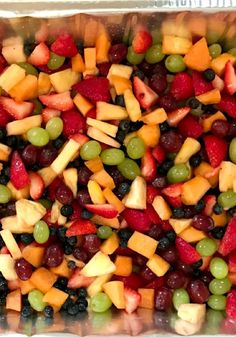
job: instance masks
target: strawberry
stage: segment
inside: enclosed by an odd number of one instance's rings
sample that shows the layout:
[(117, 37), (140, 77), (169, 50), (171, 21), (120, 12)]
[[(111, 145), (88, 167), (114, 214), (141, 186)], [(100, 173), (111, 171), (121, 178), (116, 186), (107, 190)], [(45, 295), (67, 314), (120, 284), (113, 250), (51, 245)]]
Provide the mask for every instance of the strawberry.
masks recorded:
[(212, 83), (205, 80), (202, 74), (203, 73), (198, 72), (193, 70), (192, 73), (192, 77), (194, 90), (195, 96), (197, 96), (207, 92), (213, 89)]
[(110, 90), (109, 81), (107, 78), (101, 77), (90, 77), (92, 78), (85, 79), (74, 85), (73, 88), (75, 91), (79, 93), (86, 98), (90, 100), (94, 104), (99, 101), (109, 102), (111, 97), (110, 94)]
[(161, 222), (162, 230), (165, 231), (172, 231), (173, 229), (168, 220), (162, 220)]
[(147, 215), (151, 222), (157, 225), (161, 224), (162, 220), (161, 219), (155, 210), (152, 205), (149, 204), (148, 203), (145, 211), (146, 216)]
[(214, 195), (205, 195), (203, 199), (205, 203), (205, 208), (204, 206), (203, 214), (208, 215), (206, 216), (211, 216), (213, 212), (213, 208), (216, 203), (216, 196)]
[(72, 109), (74, 106), (73, 100), (71, 99), (70, 92), (68, 91), (61, 93), (58, 94), (44, 95), (39, 96), (40, 101), (49, 108), (56, 109), (61, 110), (59, 111), (64, 111)]
[(226, 141), (225, 140), (212, 135), (207, 135), (204, 137), (204, 141), (206, 150), (211, 166), (215, 168), (220, 165), (222, 161), (223, 161), (227, 154), (228, 149), (228, 145)]
[(81, 133), (86, 131), (86, 121), (84, 117), (77, 111), (73, 109), (70, 110), (66, 111), (64, 111), (61, 115), (61, 117), (63, 121), (63, 134), (65, 137), (69, 137), (71, 135), (78, 134), (76, 133)]
[(69, 216), (70, 221), (72, 221), (79, 220), (81, 217), (82, 208), (81, 207), (77, 201), (75, 200), (74, 199), (72, 203), (73, 211), (72, 215)]
[(31, 102), (17, 102), (10, 98), (1, 96), (0, 99), (0, 107), (1, 111), (3, 109), (15, 119), (17, 120), (22, 119), (29, 116), (32, 112), (34, 108), (34, 104)]
[(178, 101), (186, 100), (194, 95), (194, 91), (192, 77), (186, 72), (182, 72), (177, 74), (176, 74), (174, 78), (172, 84), (171, 82), (170, 92), (174, 98)]
[(157, 166), (155, 160), (153, 156), (150, 148), (147, 148), (144, 155), (141, 160), (141, 174), (145, 179), (147, 182), (151, 182), (155, 179), (157, 171)]
[(228, 259), (229, 257), (228, 263), (229, 271), (233, 273), (236, 273), (236, 250), (235, 250), (230, 253)]
[(42, 114), (43, 122), (46, 124), (51, 118), (55, 117), (59, 117), (61, 113), (60, 111), (56, 109), (46, 108), (42, 110)]
[(151, 47), (152, 43), (152, 37), (150, 33), (146, 31), (138, 31), (135, 35), (132, 42), (132, 46), (135, 53), (140, 54), (144, 53)]
[(42, 195), (44, 191), (44, 182), (42, 178), (38, 173), (34, 172), (29, 172), (30, 184), (30, 195), (33, 200), (39, 200)]
[(99, 71), (99, 75), (102, 76), (107, 77), (108, 74), (111, 66), (112, 64), (109, 62), (105, 62), (103, 63), (97, 64), (97, 67)]
[(10, 254), (10, 253), (7, 247), (5, 246), (3, 246), (0, 250), (0, 254)]
[(219, 249), (218, 250), (221, 255), (225, 256), (232, 252), (232, 251), (236, 249), (236, 217), (233, 217), (228, 224), (224, 235), (220, 243)]
[(165, 285), (165, 277), (157, 277), (156, 279), (149, 283), (150, 284), (145, 285), (145, 288), (152, 289), (156, 289)]
[(164, 150), (161, 145), (158, 145), (152, 149), (152, 154), (153, 156), (156, 160), (159, 165), (161, 164), (165, 161), (166, 155), (166, 154)]
[(69, 237), (73, 236), (91, 234), (95, 234), (97, 231), (96, 227), (91, 221), (83, 219), (79, 219), (72, 223), (70, 227), (67, 229), (66, 236)]
[(71, 35), (70, 35), (66, 33), (57, 37), (57, 39), (52, 43), (51, 47), (51, 51), (57, 54), (58, 55), (66, 57), (72, 57), (76, 55), (78, 51), (75, 43)]
[(148, 109), (156, 103), (158, 99), (158, 95), (148, 86), (138, 77), (136, 75), (133, 80), (134, 93), (142, 108), (147, 109)]
[(191, 108), (186, 106), (187, 107), (182, 107), (168, 113), (168, 117), (167, 121), (170, 126), (177, 126), (181, 120), (185, 118), (189, 112), (190, 112)]
[(161, 193), (164, 194), (165, 198), (170, 203), (172, 207), (177, 208), (182, 206), (181, 195), (181, 189), (183, 184), (181, 183), (175, 183), (177, 184), (172, 184), (167, 187), (163, 189), (162, 189)]
[(69, 278), (67, 286), (70, 288), (75, 289), (83, 287), (88, 287), (95, 279), (95, 277), (88, 277), (81, 275), (81, 270), (80, 268), (76, 268), (73, 273), (71, 277)]
[(90, 109), (86, 115), (87, 118), (90, 118), (88, 117), (95, 119), (96, 119), (96, 110), (97, 109), (93, 108), (91, 110)]
[(124, 291), (125, 305), (125, 309), (128, 314), (130, 314), (136, 310), (141, 300), (141, 295), (136, 291), (130, 288), (126, 287), (125, 286)]
[(97, 205), (91, 204), (86, 204), (85, 207), (87, 210), (93, 213), (101, 216), (107, 218), (113, 218), (117, 216), (118, 215), (118, 211), (117, 210), (114, 206), (109, 204), (105, 204), (101, 205), (102, 204)]
[(33, 51), (28, 58), (27, 62), (35, 66), (47, 65), (48, 62), (50, 58), (50, 51), (46, 44), (43, 42), (42, 42), (36, 46)]
[(182, 206), (182, 201), (180, 196), (177, 197), (165, 196), (165, 198), (170, 205), (174, 208), (178, 208)]
[(29, 176), (27, 172), (23, 162), (20, 156), (20, 154), (16, 151), (14, 151), (12, 155), (10, 167), (10, 178), (11, 182), (14, 186), (17, 189), (21, 189), (29, 185), (30, 181)]
[(12, 119), (11, 117), (5, 109), (1, 106), (0, 107), (0, 127), (6, 127), (7, 123), (9, 123)]
[(57, 177), (56, 177), (48, 187), (49, 197), (51, 201), (55, 201), (56, 197), (56, 192), (58, 188), (61, 184), (65, 184), (64, 183), (61, 178)]
[(185, 137), (191, 137), (196, 139), (200, 137), (203, 132), (203, 128), (201, 124), (199, 122), (197, 118), (190, 114), (188, 114), (184, 119), (179, 122), (178, 127), (180, 133)]
[(219, 104), (218, 105), (219, 109), (223, 112), (224, 112), (228, 115), (233, 118), (236, 118), (236, 98), (233, 96), (228, 95), (226, 94), (222, 94), (221, 96), (221, 100)]
[(228, 294), (226, 300), (226, 313), (229, 318), (236, 319), (236, 290), (234, 289), (232, 289)]
[[(219, 317), (220, 321), (219, 320), (220, 326), (220, 331), (219, 333), (224, 335), (236, 335), (236, 320), (233, 318), (229, 317), (223, 319), (224, 315), (220, 315)], [(221, 323), (222, 318), (223, 320)]]
[(148, 183), (146, 192), (147, 198), (147, 202), (148, 204), (152, 204), (152, 203), (154, 199), (157, 195), (160, 195), (160, 191), (152, 185), (150, 183), (149, 185)]
[(4, 57), (2, 57), (4, 56), (0, 54), (0, 74), (4, 71), (8, 64)]
[(183, 239), (179, 237), (177, 237), (175, 242), (179, 257), (181, 261), (187, 264), (193, 264), (199, 261), (201, 258), (200, 254), (196, 251), (196, 249)]
[(129, 274), (131, 275), (124, 277), (126, 276), (122, 276), (114, 275), (112, 279), (113, 280), (117, 280), (123, 282), (125, 287), (130, 288), (136, 290), (139, 288), (141, 288), (143, 285), (143, 281), (138, 274), (134, 273)]
[(130, 228), (132, 228), (132, 229), (143, 233), (147, 232), (150, 228), (151, 226), (151, 222), (147, 214), (144, 212), (138, 210), (130, 209), (126, 208), (122, 213), (122, 215), (127, 222)]
[(220, 90), (218, 91), (223, 91), (225, 85), (223, 80), (217, 75), (215, 73), (215, 77), (213, 81), (211, 82), (213, 86), (213, 88)]
[(233, 95), (236, 91), (236, 76), (234, 67), (232, 61), (229, 60), (226, 64), (225, 69), (224, 77), (225, 87), (226, 91), (231, 95)]
[(67, 138), (72, 139), (77, 142), (82, 146), (83, 145), (89, 141), (89, 138), (85, 135), (80, 133), (76, 133), (76, 134), (71, 135)]

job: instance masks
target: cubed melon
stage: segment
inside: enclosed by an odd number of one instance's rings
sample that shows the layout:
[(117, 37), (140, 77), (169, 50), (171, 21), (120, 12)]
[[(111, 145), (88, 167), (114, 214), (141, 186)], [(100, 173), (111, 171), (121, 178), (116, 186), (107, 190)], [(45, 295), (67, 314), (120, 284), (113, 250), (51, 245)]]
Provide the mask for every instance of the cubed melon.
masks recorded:
[(162, 108), (158, 108), (153, 111), (143, 115), (139, 120), (146, 124), (150, 124), (153, 125), (162, 123), (167, 120), (167, 116), (168, 117), (164, 109)]
[(199, 40), (191, 47), (187, 53), (184, 58), (184, 61), (188, 68), (193, 69), (199, 71), (203, 71), (210, 67), (211, 58), (208, 47), (205, 37), (204, 37)]
[(30, 100), (37, 97), (38, 93), (38, 80), (36, 76), (30, 74), (25, 77), (18, 83), (9, 91), (10, 96), (16, 100), (17, 102), (21, 102), (26, 100)]
[(93, 104), (84, 97), (78, 93), (74, 98), (73, 101), (76, 106), (83, 116), (87, 116), (85, 115), (93, 108)]
[(56, 282), (57, 278), (57, 276), (53, 273), (47, 269), (43, 267), (41, 267), (34, 271), (30, 279), (30, 280), (35, 287), (35, 288), (39, 290), (43, 293), (47, 293), (52, 287), (55, 282)]
[(202, 231), (198, 230), (191, 226), (190, 226), (180, 233), (179, 236), (186, 241), (190, 243), (194, 243), (199, 241), (205, 238), (206, 238), (206, 234)]
[(9, 293), (8, 294), (6, 298), (6, 309), (21, 312), (22, 305), (21, 296), (20, 288)]
[(66, 259), (65, 258), (59, 266), (50, 268), (50, 270), (52, 273), (61, 277), (64, 277), (69, 278), (71, 276), (72, 272), (72, 270), (68, 268), (68, 264)]
[(6, 91), (7, 92), (9, 92), (14, 86), (25, 78), (25, 70), (21, 67), (16, 64), (11, 64), (0, 76), (0, 87)]
[(84, 163), (89, 170), (94, 173), (101, 171), (104, 168), (103, 165), (101, 158), (99, 156), (95, 158), (87, 161)]
[(166, 201), (165, 201), (163, 197), (158, 195), (154, 199), (152, 205), (154, 208), (156, 212), (162, 220), (169, 220), (172, 214), (172, 212)]
[(11, 148), (4, 144), (0, 144), (0, 161), (8, 161), (10, 155), (12, 150)]
[(163, 258), (158, 255), (154, 254), (148, 261), (146, 265), (151, 269), (151, 271), (159, 277), (160, 277), (166, 274), (170, 267), (169, 263), (163, 259)]
[(212, 90), (197, 96), (195, 97), (199, 100), (198, 101), (205, 105), (214, 104), (218, 104), (221, 100), (221, 94), (219, 90), (220, 89), (214, 89)]
[(61, 307), (65, 302), (67, 299), (69, 295), (63, 291), (54, 287), (51, 287), (45, 294), (43, 298), (43, 302), (45, 302), (54, 307), (61, 308)]
[(100, 251), (105, 254), (110, 255), (114, 253), (119, 246), (119, 239), (118, 235), (114, 232), (113, 233), (109, 238), (104, 241), (103, 242), (100, 247)]
[(197, 176), (184, 183), (182, 187), (181, 196), (182, 202), (187, 205), (196, 205), (197, 203), (205, 194), (211, 187), (211, 186), (207, 179), (204, 178), (200, 176)]
[(217, 170), (214, 168), (208, 163), (203, 161), (199, 166), (194, 169), (194, 175), (199, 176), (201, 176), (207, 179), (211, 185), (212, 187), (216, 187), (219, 181), (219, 170)]
[(45, 248), (43, 247), (39, 247), (31, 245), (29, 245), (25, 247), (22, 252), (22, 257), (36, 268), (40, 267), (42, 265), (44, 254)]
[(144, 125), (137, 131), (137, 135), (142, 139), (147, 147), (154, 147), (158, 144), (160, 137), (160, 129), (158, 125), (152, 125), (148, 124), (150, 125)]
[(115, 307), (119, 309), (124, 309), (125, 307), (124, 288), (124, 283), (120, 281), (111, 281), (104, 284), (103, 287), (104, 292), (108, 295)]
[(45, 95), (49, 93), (51, 88), (51, 83), (49, 75), (45, 73), (41, 72), (40, 71), (38, 78), (38, 95)]
[(148, 258), (151, 258), (155, 252), (159, 242), (149, 236), (139, 232), (135, 231), (132, 235), (128, 241), (128, 248), (129, 248), (138, 253)]
[(75, 72), (79, 72), (81, 73), (85, 71), (85, 65), (82, 57), (79, 53), (77, 54), (73, 57), (71, 59), (72, 70)]
[(223, 74), (225, 67), (226, 63), (230, 60), (233, 64), (235, 62), (236, 58), (236, 57), (232, 55), (227, 53), (224, 53), (215, 58), (211, 61), (211, 67), (215, 72), (217, 75), (221, 76)]
[(227, 217), (226, 212), (221, 212), (223, 213), (216, 215), (218, 214), (213, 213), (211, 216), (214, 222), (215, 227), (222, 227), (226, 225), (228, 220), (227, 221)]
[(130, 79), (131, 75), (133, 71), (133, 68), (130, 66), (119, 64), (112, 64), (109, 70), (107, 77), (109, 80), (111, 85), (113, 85), (112, 78), (113, 75), (119, 76), (128, 79)]
[(33, 283), (29, 280), (24, 281), (20, 280), (19, 283), (20, 281), (20, 286), (21, 294), (23, 295), (27, 294), (32, 290), (36, 288)]
[(108, 54), (111, 44), (108, 34), (105, 31), (103, 32), (97, 36), (95, 44), (96, 50), (96, 63), (98, 64), (106, 62), (110, 61), (109, 60), (109, 56)]
[(105, 102), (97, 102), (96, 107), (97, 115), (97, 119), (100, 120), (108, 120), (108, 121), (112, 119), (115, 120), (122, 120), (128, 118), (128, 114), (125, 108), (121, 107), (117, 105), (110, 104)]
[(154, 307), (154, 300), (155, 290), (153, 289), (140, 288), (139, 287), (138, 292), (141, 296), (141, 303), (140, 301), (139, 307), (149, 309), (153, 309)]
[(114, 274), (120, 276), (129, 276), (132, 272), (132, 258), (127, 256), (121, 256), (117, 255), (115, 261), (116, 270)]

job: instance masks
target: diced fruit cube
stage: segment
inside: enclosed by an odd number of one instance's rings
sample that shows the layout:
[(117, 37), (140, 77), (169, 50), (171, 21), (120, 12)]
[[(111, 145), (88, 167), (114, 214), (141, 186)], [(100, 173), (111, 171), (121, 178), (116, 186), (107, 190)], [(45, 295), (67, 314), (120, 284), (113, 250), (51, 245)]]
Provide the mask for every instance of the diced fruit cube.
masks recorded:
[(140, 288), (139, 287), (138, 292), (141, 296), (141, 300), (139, 304), (139, 307), (147, 309), (153, 309), (154, 307), (154, 296), (155, 290), (153, 289)]
[(183, 54), (183, 55), (187, 54), (192, 46), (192, 42), (189, 39), (182, 37), (171, 35), (164, 35), (163, 38), (162, 52), (165, 54)]
[(53, 285), (56, 281), (57, 280), (57, 276), (55, 274), (43, 267), (41, 267), (34, 271), (30, 279), (31, 283), (32, 282), (36, 289), (40, 290), (41, 292), (46, 293), (51, 289)]
[(42, 265), (43, 261), (44, 254), (45, 248), (43, 247), (39, 247), (32, 245), (27, 245), (22, 251), (22, 257), (32, 265), (36, 268), (40, 267)]
[(178, 219), (170, 218), (169, 221), (170, 224), (173, 228), (176, 234), (180, 234), (182, 232), (191, 225), (192, 219)]
[(2, 144), (0, 144), (0, 160), (3, 161), (8, 161), (9, 157), (11, 153), (11, 148), (6, 145)]
[(32, 226), (43, 217), (46, 213), (46, 209), (39, 203), (32, 201), (24, 199), (23, 199), (16, 201), (16, 212), (18, 219), (18, 221), (28, 226)]
[(114, 263), (110, 260), (109, 256), (104, 254), (103, 252), (99, 251), (94, 255), (91, 259), (84, 267), (81, 271), (82, 275), (90, 277), (94, 276), (98, 276), (114, 272), (116, 268)]
[(210, 67), (211, 58), (207, 44), (207, 42), (205, 38), (203, 38), (198, 41), (189, 49), (184, 58), (184, 61), (187, 66), (191, 69), (193, 69), (199, 71), (203, 71)]
[(204, 304), (190, 303), (186, 303), (188, 304), (181, 304), (178, 309), (178, 316), (184, 320), (191, 323), (195, 324), (204, 319), (206, 312), (206, 305)]
[(70, 278), (72, 272), (68, 267), (66, 259), (64, 259), (62, 263), (59, 266), (50, 268), (50, 270), (53, 274), (63, 277)]
[(161, 257), (158, 255), (155, 254), (148, 260), (147, 265), (151, 270), (151, 271), (159, 277), (160, 277), (166, 274), (170, 267), (170, 264)]
[(77, 193), (77, 185), (78, 179), (77, 172), (76, 168), (70, 168), (68, 169), (63, 171), (63, 175), (64, 181), (66, 185), (67, 186), (68, 186), (73, 193), (74, 198), (76, 197)]
[(209, 116), (209, 117), (203, 119), (202, 124), (204, 131), (205, 132), (206, 132), (210, 131), (213, 123), (217, 120), (226, 120), (226, 118), (222, 112), (220, 111), (219, 111), (214, 114)]
[(10, 281), (18, 279), (18, 277), (15, 271), (14, 265), (15, 267), (15, 262), (13, 258), (12, 258), (10, 254), (0, 254), (0, 271), (5, 279)]
[(111, 281), (104, 284), (103, 287), (104, 292), (108, 295), (115, 307), (119, 309), (124, 309), (125, 307), (124, 288), (124, 283), (120, 281)]
[(154, 254), (156, 250), (158, 243), (157, 241), (150, 237), (144, 234), (135, 231), (130, 238), (128, 242), (128, 248), (129, 248), (138, 253), (148, 258), (151, 258)]
[(195, 154), (200, 150), (201, 146), (201, 145), (198, 141), (193, 138), (188, 137), (184, 142), (176, 157), (175, 158), (175, 164), (185, 163), (189, 160), (191, 156)]
[(204, 178), (200, 176), (197, 176), (184, 183), (182, 187), (181, 198), (183, 203), (187, 205), (196, 205), (197, 203), (203, 196), (211, 187), (211, 186), (207, 179)]
[(149, 113), (143, 115), (140, 119), (140, 121), (144, 122), (146, 124), (158, 124), (162, 123), (167, 120), (167, 116), (168, 117), (164, 109), (162, 108), (158, 108), (153, 111)]
[(162, 220), (169, 220), (172, 214), (171, 210), (166, 202), (162, 196), (158, 195), (154, 198), (152, 205), (156, 212)]
[(206, 238), (206, 234), (202, 231), (198, 230), (191, 226), (187, 228), (180, 233), (179, 236), (187, 242), (192, 243), (197, 242), (205, 238)]
[(62, 93), (67, 91), (70, 90), (73, 85), (79, 81), (79, 77), (80, 78), (78, 73), (73, 71), (70, 67), (69, 69), (63, 70), (50, 75), (49, 77), (52, 85), (57, 93)]
[(85, 66), (82, 56), (78, 53), (73, 57), (71, 58), (72, 70), (75, 72), (81, 72), (81, 73), (85, 71)]
[(137, 131), (137, 135), (141, 138), (142, 138), (144, 142), (147, 147), (154, 147), (158, 144), (160, 137), (160, 130), (158, 125), (144, 125)]
[(116, 229), (120, 228), (120, 224), (118, 218), (116, 217), (112, 219), (105, 218), (101, 216), (97, 215), (96, 215), (91, 218), (91, 219), (94, 223), (102, 225), (111, 227)]
[(61, 308), (61, 307), (65, 302), (69, 295), (63, 291), (54, 287), (51, 287), (48, 292), (46, 292), (43, 298), (43, 302), (45, 302), (54, 307), (54, 306), (57, 308)]
[(103, 290), (103, 285), (109, 281), (111, 279), (112, 275), (110, 272), (109, 274), (107, 274), (96, 277), (96, 279), (88, 286), (87, 291), (89, 296), (92, 297)]
[(118, 236), (114, 231), (113, 234), (101, 244), (100, 249), (101, 252), (105, 254), (110, 255), (114, 253), (119, 246), (119, 240)]
[(12, 310), (16, 311), (21, 312), (22, 306), (22, 304), (21, 293), (19, 289), (18, 289), (9, 293), (6, 298), (6, 309)]
[(229, 61), (233, 62), (234, 63), (236, 59), (233, 55), (226, 53), (224, 53), (215, 58), (211, 61), (211, 68), (214, 70), (217, 75), (221, 76), (225, 68), (226, 63)]
[(210, 91), (195, 97), (200, 101), (198, 102), (200, 102), (205, 105), (212, 104), (218, 104), (221, 100), (221, 95), (219, 90), (218, 89), (214, 89)]
[(1, 236), (6, 246), (14, 259), (19, 259), (21, 256), (21, 251), (13, 235), (10, 231), (9, 229), (3, 229), (0, 233)]
[(134, 180), (131, 185), (130, 190), (125, 201), (125, 207), (136, 209), (146, 209), (146, 183), (143, 177), (137, 176)]
[(90, 180), (87, 185), (89, 194), (91, 199), (94, 204), (104, 204), (105, 202), (105, 198), (104, 198), (102, 190), (100, 186), (96, 181)]
[(25, 70), (21, 67), (16, 64), (13, 64), (7, 68), (0, 76), (0, 84), (1, 88), (8, 92), (18, 83), (25, 78)]
[(131, 257), (121, 256), (117, 255), (115, 261), (115, 263), (116, 269), (114, 274), (116, 275), (123, 276), (129, 276), (132, 272), (132, 259)]
[(40, 71), (38, 78), (38, 95), (44, 95), (48, 94), (51, 88), (51, 83), (49, 75), (45, 73), (41, 72)]

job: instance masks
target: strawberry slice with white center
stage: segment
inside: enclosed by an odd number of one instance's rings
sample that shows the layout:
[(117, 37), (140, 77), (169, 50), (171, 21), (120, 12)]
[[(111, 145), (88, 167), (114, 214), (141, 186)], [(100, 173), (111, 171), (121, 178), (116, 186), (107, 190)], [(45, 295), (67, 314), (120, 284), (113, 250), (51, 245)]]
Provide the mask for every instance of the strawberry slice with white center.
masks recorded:
[(145, 153), (141, 160), (141, 173), (147, 182), (151, 182), (156, 178), (157, 168), (156, 162), (154, 156), (153, 156), (150, 148), (148, 148)]
[(57, 109), (61, 111), (64, 111), (72, 109), (74, 106), (74, 104), (69, 91), (65, 91), (67, 92), (59, 93), (60, 94), (43, 95), (39, 96), (40, 101), (49, 108), (53, 109)]
[(30, 102), (17, 102), (14, 100), (10, 98), (1, 96), (0, 99), (0, 106), (15, 119), (18, 120), (22, 119), (29, 116), (32, 112), (34, 108), (34, 103)]
[(25, 166), (18, 152), (16, 151), (14, 151), (12, 155), (10, 169), (10, 178), (11, 182), (14, 186), (17, 189), (21, 189), (25, 187), (30, 184), (30, 179), (25, 167)]
[(68, 229), (66, 233), (67, 238), (68, 237), (80, 235), (95, 234), (96, 234), (97, 230), (96, 226), (90, 221), (88, 220), (80, 219), (75, 221), (74, 221)]
[(88, 277), (81, 275), (81, 271), (80, 268), (76, 268), (71, 277), (69, 278), (68, 285), (69, 288), (75, 289), (83, 287), (88, 287), (95, 279), (95, 277)]
[(48, 61), (49, 63), (50, 55), (50, 51), (46, 44), (44, 42), (40, 42), (42, 43), (38, 44), (28, 58), (27, 62), (35, 66), (47, 65)]
[(128, 314), (130, 314), (136, 310), (141, 300), (141, 295), (136, 291), (130, 288), (125, 287), (124, 289), (125, 305), (125, 309)]
[(33, 200), (39, 200), (42, 195), (44, 191), (44, 182), (42, 178), (38, 173), (34, 172), (29, 172), (30, 184), (30, 195)]
[(133, 81), (134, 89), (134, 93), (142, 108), (147, 109), (148, 109), (152, 106), (157, 102), (158, 96), (153, 90), (142, 81), (139, 77), (135, 76)]
[(146, 31), (140, 31), (136, 33), (132, 42), (132, 46), (135, 53), (141, 54), (146, 52), (152, 44), (152, 37), (150, 33)]
[(87, 210), (93, 213), (101, 216), (107, 218), (113, 218), (117, 216), (118, 215), (118, 211), (117, 210), (113, 205), (107, 204), (102, 204), (97, 205), (91, 204), (86, 204), (85, 207)]
[(225, 83), (225, 88), (227, 92), (231, 95), (233, 95), (236, 91), (236, 76), (234, 67), (232, 61), (229, 60), (226, 64), (225, 69), (224, 79)]

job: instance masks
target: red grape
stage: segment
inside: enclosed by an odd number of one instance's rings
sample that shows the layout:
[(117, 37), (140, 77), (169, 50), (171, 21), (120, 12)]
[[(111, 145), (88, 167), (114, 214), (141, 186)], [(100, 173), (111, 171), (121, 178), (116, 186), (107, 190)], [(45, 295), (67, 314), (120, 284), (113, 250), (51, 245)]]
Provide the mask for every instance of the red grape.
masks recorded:
[(173, 271), (168, 274), (167, 277), (166, 283), (169, 288), (174, 289), (180, 288), (184, 286), (186, 279), (183, 273), (184, 272), (178, 271)]
[(57, 152), (56, 148), (49, 145), (48, 145), (41, 150), (39, 154), (39, 162), (40, 166), (46, 167), (50, 166), (50, 165), (54, 160), (57, 156)]
[(198, 303), (201, 304), (205, 303), (208, 299), (210, 295), (209, 291), (207, 287), (202, 280), (192, 280), (189, 284), (187, 288), (189, 294), (191, 299), (194, 303)]
[(174, 131), (169, 131), (161, 135), (160, 141), (160, 145), (163, 147), (166, 152), (178, 152), (180, 149), (182, 145), (183, 141), (181, 135)]
[(111, 63), (120, 63), (126, 58), (127, 52), (127, 46), (125, 44), (121, 43), (111, 46), (109, 52), (109, 59)]
[(60, 203), (65, 204), (71, 204), (73, 200), (73, 194), (70, 188), (63, 183), (57, 188), (56, 193), (56, 198)]
[(97, 235), (93, 234), (88, 234), (90, 235), (85, 235), (85, 241), (83, 245), (83, 249), (89, 253), (96, 253), (99, 249), (101, 244), (101, 240), (99, 239)]
[(195, 215), (192, 220), (191, 225), (195, 228), (199, 230), (207, 232), (211, 231), (214, 227), (214, 223), (213, 219), (209, 216), (202, 214), (197, 214), (199, 215)]
[(30, 144), (26, 146), (22, 153), (22, 158), (25, 164), (29, 166), (32, 165), (33, 165), (37, 162), (38, 148)]
[(27, 261), (23, 258), (19, 258), (21, 259), (16, 260), (15, 265), (15, 270), (17, 275), (20, 279), (24, 281), (28, 280), (31, 276), (33, 271), (33, 266)]
[(64, 257), (64, 252), (62, 248), (59, 244), (53, 244), (46, 248), (44, 258), (44, 262), (47, 267), (55, 267), (59, 266), (62, 262)]
[(155, 308), (158, 310), (164, 311), (168, 310), (171, 306), (172, 302), (172, 294), (171, 290), (163, 286), (164, 287), (161, 287), (156, 290), (155, 299)]

